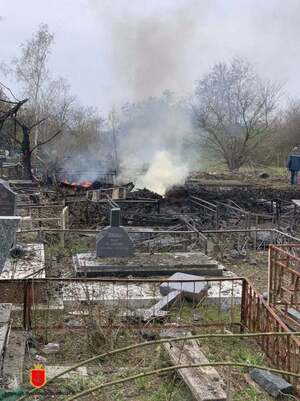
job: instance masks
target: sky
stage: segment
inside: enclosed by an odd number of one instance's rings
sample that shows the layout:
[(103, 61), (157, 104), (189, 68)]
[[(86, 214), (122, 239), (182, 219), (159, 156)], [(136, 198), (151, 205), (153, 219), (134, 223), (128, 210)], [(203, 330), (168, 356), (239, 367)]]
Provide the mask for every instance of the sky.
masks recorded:
[[(241, 56), (249, 59), (262, 77), (283, 84), (286, 95), (292, 97), (300, 97), (300, 0), (74, 0), (0, 0), (0, 62), (8, 62), (15, 56), (19, 55), (19, 45), (31, 37), (42, 22), (48, 24), (50, 32), (54, 33), (55, 39), (50, 59), (50, 67), (54, 77), (61, 76), (68, 80), (75, 95), (82, 104), (98, 108), (100, 112), (107, 113), (113, 106), (118, 107), (126, 101), (135, 101), (151, 95), (156, 95), (167, 89), (184, 96), (192, 91), (196, 83), (217, 61), (226, 61), (235, 56)], [(19, 88), (15, 82), (9, 81), (10, 86), (18, 93)]]

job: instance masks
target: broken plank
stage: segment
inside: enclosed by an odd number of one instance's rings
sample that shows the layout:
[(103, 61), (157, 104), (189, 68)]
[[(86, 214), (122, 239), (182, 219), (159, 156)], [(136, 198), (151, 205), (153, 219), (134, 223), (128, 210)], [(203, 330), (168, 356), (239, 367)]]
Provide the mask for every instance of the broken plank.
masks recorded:
[[(226, 401), (226, 394), (222, 387), (224, 384), (216, 369), (211, 367), (200, 367), (198, 368), (191, 368), (179, 369), (178, 372), (191, 391), (194, 397), (198, 401)], [(172, 363), (175, 365), (182, 364), (199, 364), (208, 363), (208, 360), (199, 348), (196, 340), (187, 340), (186, 342), (174, 343), (165, 343), (164, 347), (168, 354)]]

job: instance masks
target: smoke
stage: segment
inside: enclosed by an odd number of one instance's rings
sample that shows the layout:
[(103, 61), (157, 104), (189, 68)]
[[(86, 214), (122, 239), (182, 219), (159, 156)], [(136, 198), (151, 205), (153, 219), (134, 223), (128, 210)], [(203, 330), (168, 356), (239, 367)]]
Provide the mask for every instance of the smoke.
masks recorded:
[(139, 187), (146, 187), (164, 195), (167, 189), (176, 184), (182, 184), (194, 164), (196, 156), (191, 150), (189, 145), (193, 132), (189, 114), (184, 103), (177, 100), (174, 95), (167, 92), (157, 98), (150, 98), (143, 102), (128, 106), (126, 113), (121, 118), (122, 122), (119, 128), (118, 145), (118, 155), (120, 162), (120, 181), (132, 180)]
[(107, 50), (111, 65), (111, 73), (115, 79), (114, 91), (116, 92), (116, 102), (126, 94), (131, 101), (141, 100), (150, 96), (157, 96), (165, 89), (176, 90), (186, 90), (187, 73), (190, 63), (190, 51), (196, 32), (199, 28), (199, 10), (202, 16), (208, 6), (202, 6), (200, 11), (196, 0), (191, 0), (188, 5), (180, 1), (168, 6), (167, 2), (155, 1), (151, 2), (136, 0), (127, 1), (117, 0), (113, 2), (102, 0), (103, 1), (90, 0), (91, 7), (108, 40), (111, 45), (111, 49)]
[(157, 151), (154, 155), (153, 159), (148, 170), (145, 175), (141, 176), (136, 182), (136, 186), (141, 188), (145, 187), (159, 194), (164, 195), (167, 189), (171, 188), (172, 186), (184, 183), (189, 171), (188, 165), (174, 159), (172, 155), (167, 151)]
[[(172, 186), (184, 183), (197, 157), (188, 145), (193, 134), (193, 130), (186, 100), (175, 95), (175, 91), (186, 87), (187, 68), (190, 63), (189, 56), (189, 49), (198, 25), (198, 19), (194, 1), (190, 0), (188, 7), (180, 0), (174, 6), (170, 3), (156, 4), (154, 8), (152, 2), (142, 2), (135, 0), (128, 2), (117, 0), (113, 2), (102, 0), (101, 2), (90, 0), (90, 5), (99, 23), (97, 28), (105, 32), (109, 45), (109, 57), (112, 73), (115, 77), (115, 85), (120, 103), (126, 93), (129, 98), (128, 102), (123, 101), (123, 107), (113, 107), (105, 126), (100, 127), (99, 132), (95, 131), (96, 124), (87, 117), (74, 122), (74, 134), (61, 139), (60, 153), (57, 157), (61, 172), (60, 176), (62, 180), (81, 183), (85, 181), (101, 181), (104, 175), (117, 168), (117, 182), (121, 184), (132, 181), (138, 189), (145, 187), (162, 195)], [(161, 13), (156, 11), (161, 5)], [(84, 131), (85, 138), (81, 136)]]
[(146, 187), (162, 194), (173, 185), (183, 183), (188, 174), (192, 159), (188, 153), (186, 144), (191, 133), (190, 117), (178, 104), (171, 91), (186, 88), (186, 77), (189, 63), (189, 49), (198, 26), (198, 12), (196, 12), (196, 1), (190, 1), (188, 7), (179, 1), (173, 6), (158, 2), (153, 9), (150, 3), (137, 1), (125, 2), (120, 0), (115, 2), (97, 1), (90, 1), (93, 10), (107, 31), (112, 48), (110, 54), (112, 71), (115, 77), (118, 97), (122, 99), (124, 91), (131, 99), (122, 114), (118, 135), (118, 155), (120, 166), (119, 182), (131, 180), (139, 187)]

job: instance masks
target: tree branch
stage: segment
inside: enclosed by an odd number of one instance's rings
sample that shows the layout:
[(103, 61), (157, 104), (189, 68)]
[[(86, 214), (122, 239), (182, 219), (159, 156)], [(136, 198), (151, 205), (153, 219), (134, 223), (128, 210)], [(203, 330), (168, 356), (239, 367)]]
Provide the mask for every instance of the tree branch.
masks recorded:
[[(0, 81), (0, 85), (7, 90), (16, 101), (16, 102), (14, 103), (19, 102), (21, 101), (15, 97), (15, 96), (9, 87), (8, 87), (1, 82)], [(12, 101), (11, 103), (13, 103)]]
[(19, 102), (13, 107), (9, 110), (2, 115), (4, 116), (0, 116), (0, 121), (4, 121), (8, 118), (12, 116), (17, 113), (20, 108), (21, 108), (23, 104), (27, 102), (30, 99), (25, 99)]
[(54, 135), (43, 142), (39, 143), (31, 149), (30, 153), (31, 153), (39, 147), (46, 144), (47, 143), (49, 143), (51, 141), (63, 131), (60, 130), (58, 131), (54, 134)]
[(47, 119), (48, 118), (44, 118), (40, 120), (33, 124), (33, 125), (29, 127), (29, 131), (30, 131), (35, 127), (39, 125)]

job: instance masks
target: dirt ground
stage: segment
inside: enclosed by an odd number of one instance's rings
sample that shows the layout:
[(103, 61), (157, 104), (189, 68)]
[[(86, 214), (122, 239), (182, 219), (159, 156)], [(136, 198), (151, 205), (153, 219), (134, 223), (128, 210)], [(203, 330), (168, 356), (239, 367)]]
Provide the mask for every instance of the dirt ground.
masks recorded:
[(248, 257), (238, 260), (230, 259), (232, 260), (225, 260), (223, 263), (229, 271), (233, 272), (238, 276), (248, 278), (257, 290), (262, 293), (267, 291), (268, 279), (268, 251), (261, 251), (257, 252), (253, 251), (248, 253)]

